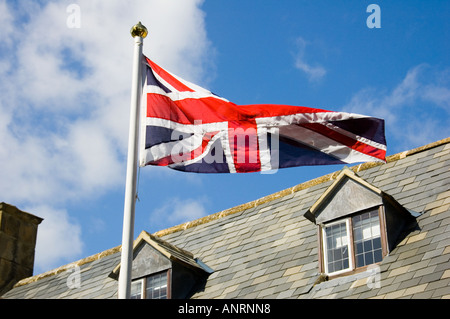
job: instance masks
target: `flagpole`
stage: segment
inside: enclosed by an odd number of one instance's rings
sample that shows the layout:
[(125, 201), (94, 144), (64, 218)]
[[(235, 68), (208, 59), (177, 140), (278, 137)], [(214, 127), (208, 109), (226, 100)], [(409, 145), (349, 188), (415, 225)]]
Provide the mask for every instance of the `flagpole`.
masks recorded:
[(118, 289), (118, 299), (129, 299), (131, 288), (132, 251), (133, 245), (136, 195), (136, 181), (138, 161), (138, 145), (139, 123), (140, 99), (142, 82), (141, 69), (143, 40), (147, 34), (147, 29), (140, 22), (131, 28), (131, 34), (135, 41), (133, 62), (132, 85), (130, 109), (129, 136), (126, 181), (124, 206), (123, 229), (121, 252), (121, 259)]

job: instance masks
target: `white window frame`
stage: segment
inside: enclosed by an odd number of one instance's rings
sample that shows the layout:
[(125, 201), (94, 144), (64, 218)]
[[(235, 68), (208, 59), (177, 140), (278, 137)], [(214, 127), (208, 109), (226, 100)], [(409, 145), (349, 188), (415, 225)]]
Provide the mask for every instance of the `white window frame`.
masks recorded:
[[(323, 252), (323, 256), (325, 273), (331, 276), (339, 275), (340, 274), (345, 273), (354, 269), (352, 254), (353, 256), (353, 244), (351, 236), (350, 222), (350, 218), (345, 218), (344, 220), (340, 220), (322, 225), (321, 230), (322, 234)], [(348, 253), (349, 267), (338, 271), (332, 272), (328, 272), (328, 251), (326, 235), (326, 228), (330, 227), (337, 224), (341, 224), (345, 222), (347, 234), (347, 245)]]
[(134, 284), (140, 283), (140, 288), (141, 292), (140, 293), (140, 298), (138, 299), (143, 299), (145, 286), (145, 281), (144, 283), (145, 278), (146, 277), (138, 279), (137, 280), (133, 280), (131, 284), (133, 285)]

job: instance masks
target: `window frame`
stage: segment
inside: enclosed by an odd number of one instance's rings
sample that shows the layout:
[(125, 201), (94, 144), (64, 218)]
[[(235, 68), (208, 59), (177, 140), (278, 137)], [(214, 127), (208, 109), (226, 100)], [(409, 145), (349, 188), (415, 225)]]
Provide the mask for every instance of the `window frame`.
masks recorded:
[(348, 249), (348, 259), (349, 267), (336, 271), (329, 273), (334, 275), (338, 275), (349, 271), (349, 269), (353, 269), (354, 267), (352, 255), (353, 255), (353, 247), (351, 237), (350, 226), (351, 228), (351, 222), (350, 218), (344, 218), (328, 223), (322, 227), (322, 240), (324, 249), (323, 250), (323, 264), (326, 271), (328, 274), (328, 257), (327, 246), (326, 229), (339, 224), (345, 224), (347, 235), (347, 241), (346, 245)]
[[(131, 283), (130, 299), (143, 299), (143, 292), (144, 294), (143, 288), (145, 280), (144, 279), (146, 278), (139, 278), (141, 279), (133, 280)], [(137, 296), (132, 294), (133, 288), (134, 285), (138, 285), (136, 284), (140, 284), (140, 298), (134, 297)]]
[[(382, 261), (358, 267), (356, 267), (356, 263), (354, 234), (352, 218), (357, 215), (361, 215), (370, 211), (377, 211), (379, 220), (380, 234), (382, 253), (382, 259), (388, 254), (387, 241), (387, 235), (386, 228), (384, 206), (380, 205), (367, 209), (363, 210), (347, 216), (319, 225), (318, 235), (319, 239), (319, 271), (329, 276), (329, 278), (338, 277), (342, 275), (347, 275), (364, 271), (371, 265), (378, 264)], [(327, 264), (328, 260), (327, 255), (326, 234), (325, 229), (334, 225), (345, 222), (348, 234), (348, 243), (347, 243), (349, 254), (349, 266), (348, 268), (333, 272), (328, 272), (328, 268)]]
[(141, 298), (133, 298), (136, 299), (147, 299), (147, 279), (153, 276), (160, 275), (165, 273), (166, 274), (167, 282), (167, 288), (166, 286), (167, 291), (166, 295), (166, 299), (171, 299), (171, 269), (151, 274), (147, 276), (134, 280), (133, 281), (132, 283), (135, 283), (140, 282), (141, 288), (141, 293), (140, 291)]

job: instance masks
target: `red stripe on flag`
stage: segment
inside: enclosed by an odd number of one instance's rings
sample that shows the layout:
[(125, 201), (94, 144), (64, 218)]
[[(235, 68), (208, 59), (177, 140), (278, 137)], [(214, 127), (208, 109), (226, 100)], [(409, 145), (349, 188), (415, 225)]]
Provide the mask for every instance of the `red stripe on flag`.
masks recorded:
[(147, 93), (147, 117), (167, 119), (182, 124), (193, 124), (195, 120), (200, 120), (204, 123), (209, 123), (230, 121), (249, 122), (253, 123), (256, 118), (281, 116), (302, 113), (307, 113), (332, 112), (325, 110), (298, 106), (278, 105), (267, 104), (253, 105), (239, 105), (212, 97), (197, 98), (191, 98), (175, 101), (164, 95), (153, 93)]
[(233, 122), (229, 122), (229, 130), (228, 130), (230, 146), (233, 156), (234, 165), (237, 173), (256, 172), (261, 171), (261, 165), (256, 123), (254, 122)]
[[(178, 101), (172, 101), (169, 97), (159, 94), (149, 93), (147, 96), (147, 109), (146, 116), (150, 118), (159, 118), (173, 121), (182, 124), (192, 124), (196, 121), (201, 120), (203, 124), (207, 123), (224, 122), (234, 118), (226, 117), (214, 110), (218, 109), (228, 110), (228, 106), (224, 105), (229, 103), (212, 97), (210, 97), (199, 99), (186, 99)], [(227, 114), (231, 116), (229, 111)]]

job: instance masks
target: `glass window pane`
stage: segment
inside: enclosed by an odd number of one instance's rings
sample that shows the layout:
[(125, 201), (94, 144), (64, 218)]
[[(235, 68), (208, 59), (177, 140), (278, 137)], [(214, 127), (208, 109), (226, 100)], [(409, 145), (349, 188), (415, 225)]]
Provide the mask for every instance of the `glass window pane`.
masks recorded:
[(333, 260), (340, 260), (344, 257), (342, 257), (342, 253), (341, 249), (334, 249), (333, 252)]
[(372, 245), (373, 243), (373, 248), (374, 250), (381, 249), (381, 238), (379, 237), (374, 239), (373, 238)]
[(366, 213), (360, 215), (362, 223), (366, 223), (370, 217), (370, 212)]
[(382, 260), (382, 256), (380, 227), (378, 213), (378, 209), (374, 209), (374, 210), (352, 217), (354, 241), (354, 246), (356, 257), (356, 267), (362, 267)]
[(364, 255), (362, 254), (358, 254), (360, 255), (356, 255), (356, 267), (360, 267), (364, 266)]
[(147, 277), (146, 288), (146, 298), (149, 299), (167, 299), (167, 272), (157, 274)]
[(333, 245), (333, 241), (331, 237), (327, 237), (327, 247), (332, 247)]
[(334, 268), (334, 264), (331, 262), (332, 263), (328, 262), (327, 269), (328, 271), (326, 272), (331, 273), (335, 271)]
[(333, 261), (333, 250), (329, 249), (327, 252), (327, 260), (331, 261), (332, 259)]
[(131, 283), (130, 298), (131, 299), (141, 299), (142, 297), (142, 280), (137, 280), (139, 281), (134, 281)]
[(342, 252), (342, 255), (343, 259), (348, 259), (348, 250), (346, 246), (345, 248), (341, 248)]
[(355, 246), (355, 254), (358, 254), (363, 253), (364, 249), (363, 251), (363, 246), (362, 242), (358, 242), (360, 243), (356, 243)]
[(382, 259), (382, 250), (380, 249), (378, 249), (374, 251), (374, 262), (380, 262)]
[(327, 261), (326, 259), (327, 273), (332, 273), (341, 270), (349, 268), (349, 262), (348, 247), (349, 243), (346, 222), (341, 222), (324, 228), (326, 240), (326, 248), (325, 246)]
[(349, 262), (348, 258), (343, 260), (343, 265), (342, 269), (346, 269), (349, 268)]
[(367, 252), (367, 251), (371, 251), (372, 249), (372, 242), (371, 240), (367, 240), (363, 242), (364, 251)]
[(334, 262), (334, 270), (337, 271), (344, 269), (342, 268), (342, 264), (341, 260)]
[(354, 226), (354, 236), (355, 240), (361, 240), (362, 237), (363, 239), (362, 228), (360, 227), (355, 228)]
[(372, 251), (365, 253), (364, 256), (365, 261), (365, 265), (368, 265), (373, 263), (373, 255)]

